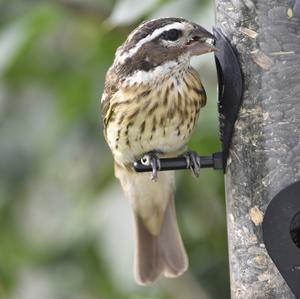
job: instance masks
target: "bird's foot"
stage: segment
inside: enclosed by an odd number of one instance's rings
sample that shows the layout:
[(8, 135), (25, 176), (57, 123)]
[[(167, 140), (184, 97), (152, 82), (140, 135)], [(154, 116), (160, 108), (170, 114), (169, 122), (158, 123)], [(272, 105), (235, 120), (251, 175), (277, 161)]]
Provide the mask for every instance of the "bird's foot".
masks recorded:
[(187, 151), (184, 155), (185, 159), (186, 157), (187, 166), (191, 171), (193, 176), (195, 177), (199, 177), (201, 165), (201, 160), (200, 156), (196, 153), (192, 151)]
[(152, 181), (156, 181), (157, 179), (157, 172), (160, 170), (161, 166), (160, 160), (157, 156), (157, 152), (153, 151), (152, 151), (145, 154), (144, 155), (141, 159), (141, 162), (142, 164), (147, 166), (151, 165), (152, 169), (152, 172), (150, 178)]

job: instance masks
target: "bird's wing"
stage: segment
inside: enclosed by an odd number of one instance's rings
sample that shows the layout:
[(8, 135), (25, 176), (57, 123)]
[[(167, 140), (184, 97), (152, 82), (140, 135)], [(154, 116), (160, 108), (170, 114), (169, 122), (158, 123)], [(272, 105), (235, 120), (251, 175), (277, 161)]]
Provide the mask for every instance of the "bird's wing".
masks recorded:
[(116, 79), (110, 71), (107, 73), (104, 90), (101, 100), (101, 110), (103, 125), (104, 131), (104, 135), (106, 138), (106, 131), (107, 125), (109, 121), (113, 114), (113, 110), (114, 106), (113, 103), (113, 99), (115, 96), (118, 90), (117, 80)]

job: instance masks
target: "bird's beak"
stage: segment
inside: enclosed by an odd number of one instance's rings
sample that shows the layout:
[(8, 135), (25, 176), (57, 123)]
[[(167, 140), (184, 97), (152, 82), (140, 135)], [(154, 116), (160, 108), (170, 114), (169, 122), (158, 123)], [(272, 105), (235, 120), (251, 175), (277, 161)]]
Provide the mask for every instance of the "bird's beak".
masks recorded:
[(215, 51), (217, 50), (214, 45), (215, 43), (215, 39), (214, 35), (209, 32), (205, 29), (197, 24), (194, 23), (193, 26), (194, 27), (190, 34), (189, 39), (189, 40), (186, 45), (191, 55), (199, 55)]

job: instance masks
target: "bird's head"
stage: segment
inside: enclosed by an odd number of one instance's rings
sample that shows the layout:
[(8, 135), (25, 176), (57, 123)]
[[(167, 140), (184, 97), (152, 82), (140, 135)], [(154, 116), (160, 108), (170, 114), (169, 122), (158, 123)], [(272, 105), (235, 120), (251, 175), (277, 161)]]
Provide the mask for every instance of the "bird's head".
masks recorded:
[(153, 20), (143, 23), (130, 34), (124, 44), (117, 49), (114, 65), (117, 72), (125, 78), (128, 78), (138, 72), (141, 81), (144, 81), (160, 74), (166, 73), (181, 66), (189, 66), (189, 61), (191, 56), (204, 54), (215, 50), (214, 44), (214, 36), (202, 27), (195, 23), (179, 18), (168, 17)]

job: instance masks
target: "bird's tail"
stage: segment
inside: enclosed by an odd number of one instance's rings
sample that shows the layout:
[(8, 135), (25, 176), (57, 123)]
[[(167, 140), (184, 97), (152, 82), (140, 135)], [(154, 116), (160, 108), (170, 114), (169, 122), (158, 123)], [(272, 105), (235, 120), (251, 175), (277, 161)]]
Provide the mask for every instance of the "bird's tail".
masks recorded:
[(172, 195), (168, 202), (165, 212), (160, 232), (158, 235), (154, 235), (146, 228), (142, 219), (135, 213), (136, 235), (135, 269), (135, 275), (136, 281), (140, 284), (145, 284), (153, 282), (160, 274), (162, 274), (167, 277), (176, 277), (185, 272), (188, 266), (188, 260), (178, 227), (175, 210), (173, 197)]
[(120, 181), (124, 191), (128, 198), (133, 209), (135, 224), (135, 234), (136, 238), (134, 266), (136, 281), (141, 284), (146, 284), (154, 281), (161, 273), (168, 277), (175, 277), (180, 275), (187, 269), (188, 261), (177, 223), (174, 202), (174, 185), (175, 175), (173, 171), (163, 172), (159, 172), (156, 182), (151, 181), (148, 173), (137, 173), (116, 163), (115, 172), (116, 176)]

